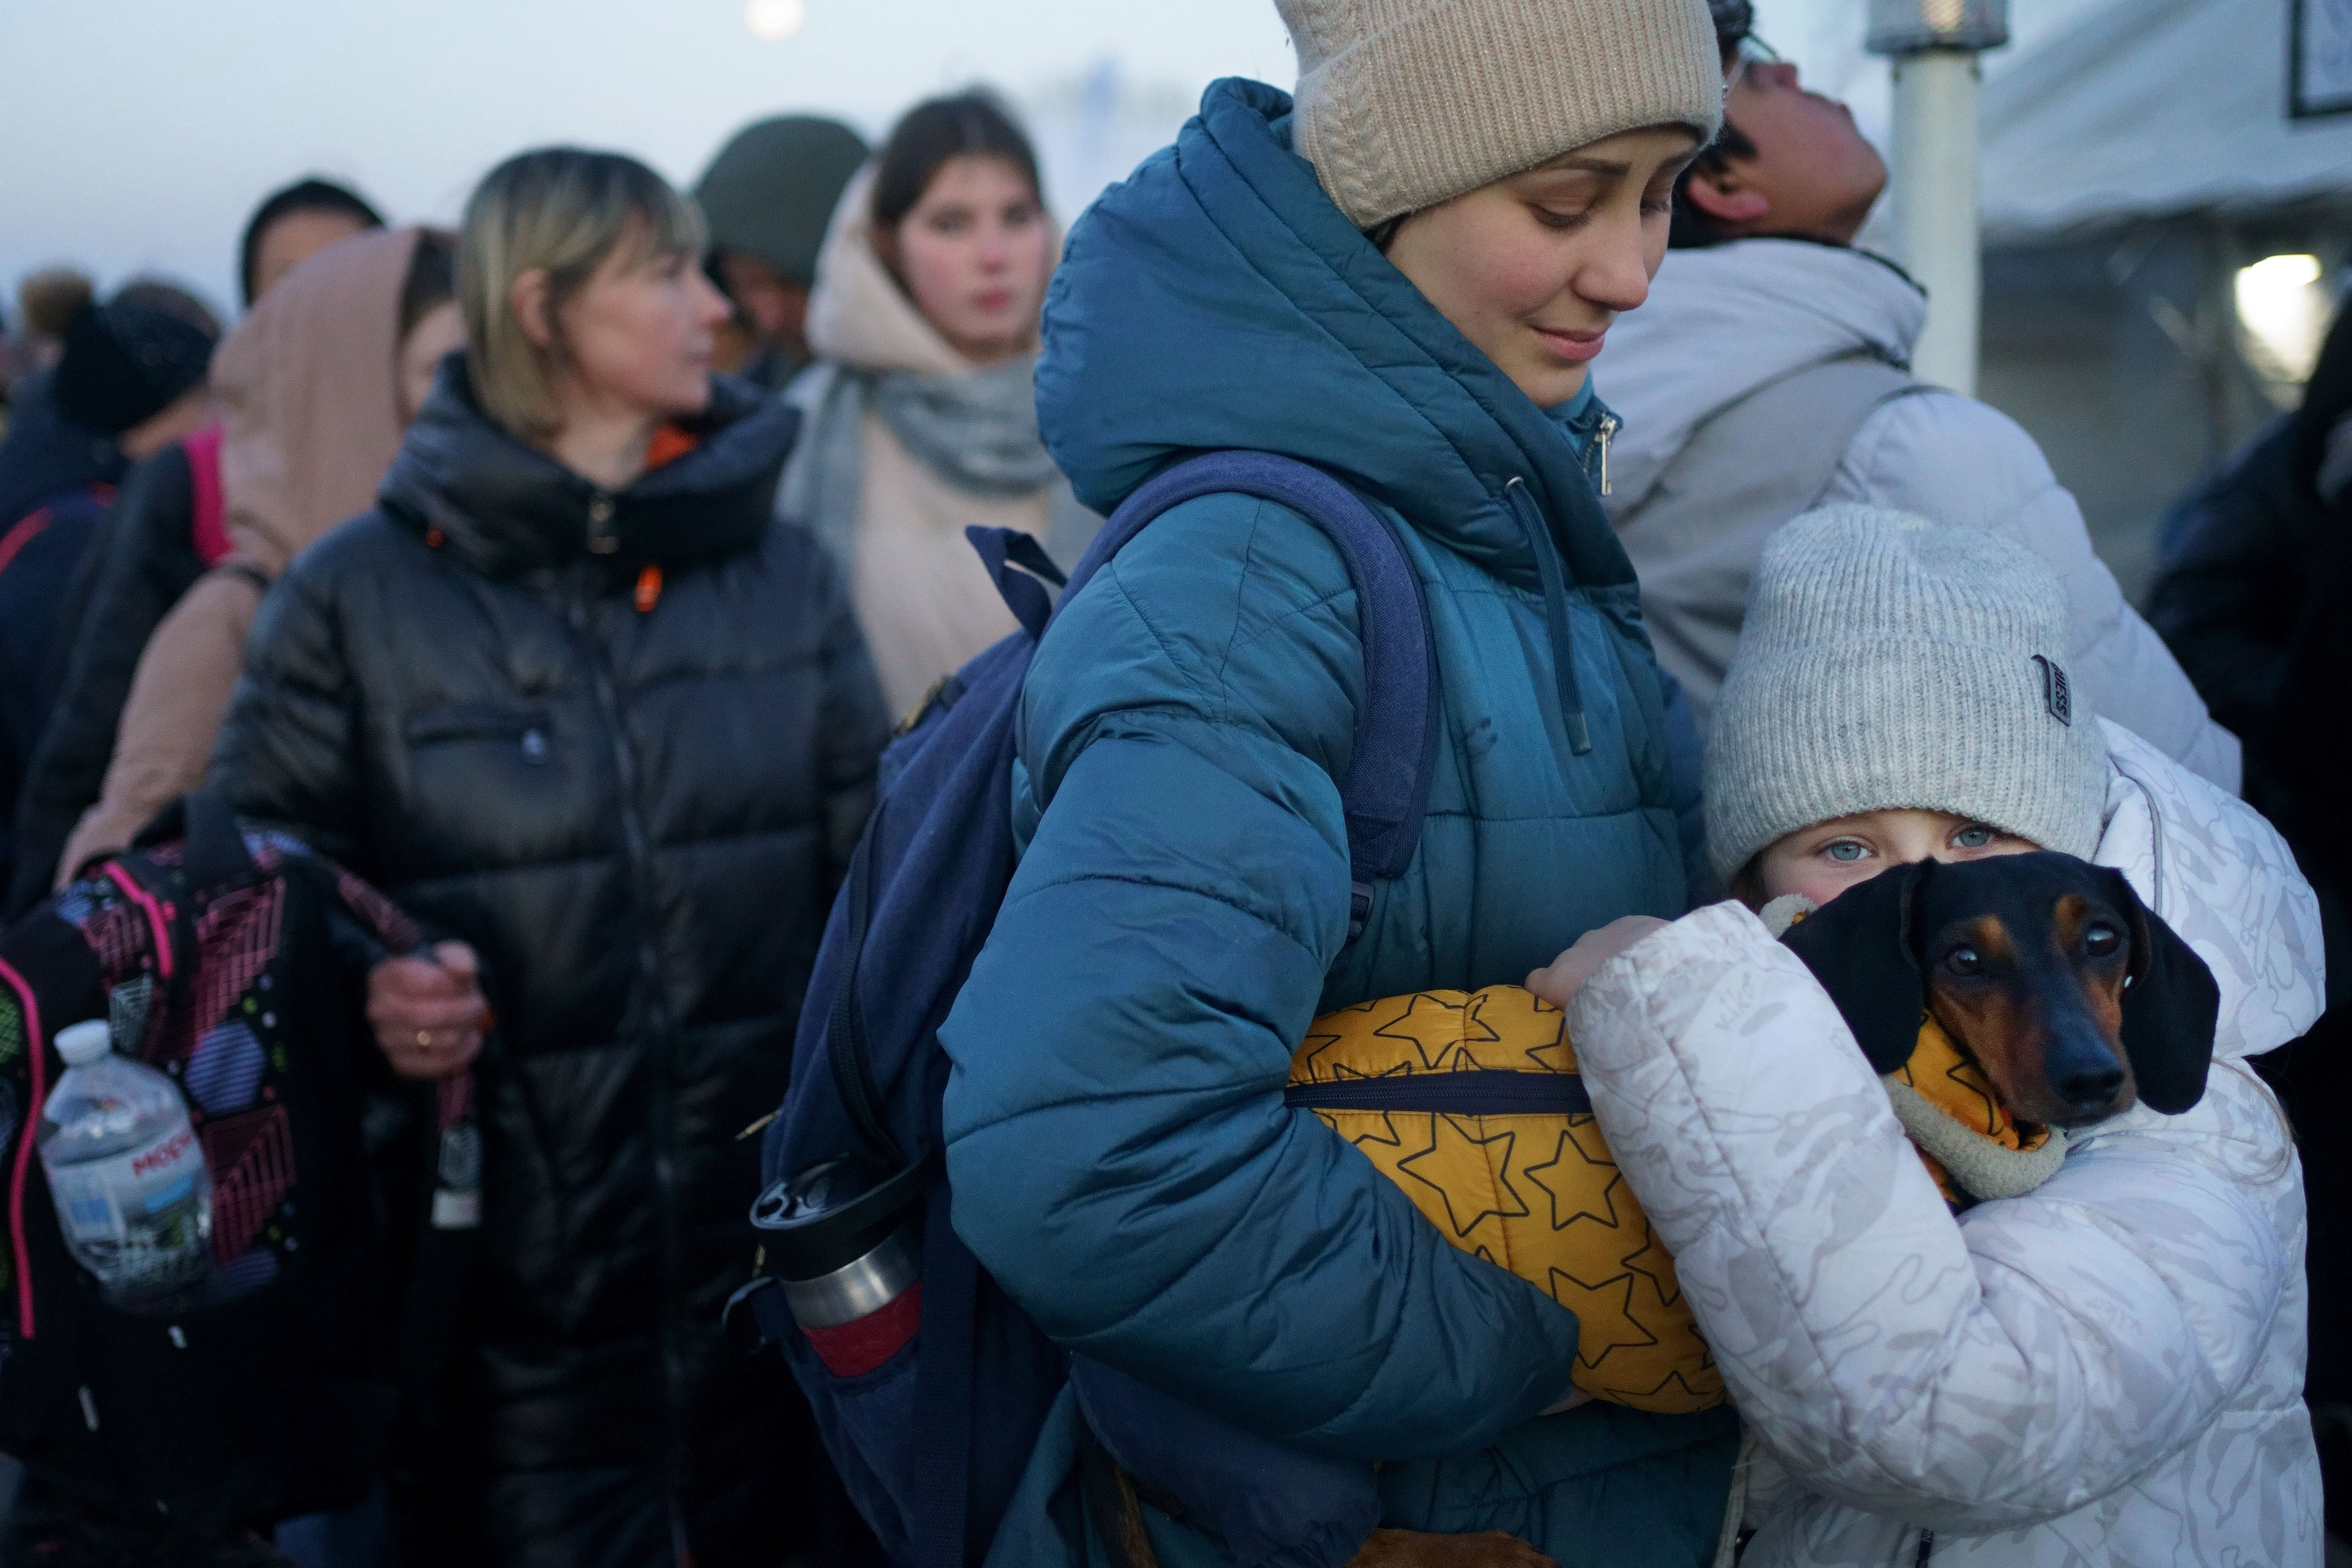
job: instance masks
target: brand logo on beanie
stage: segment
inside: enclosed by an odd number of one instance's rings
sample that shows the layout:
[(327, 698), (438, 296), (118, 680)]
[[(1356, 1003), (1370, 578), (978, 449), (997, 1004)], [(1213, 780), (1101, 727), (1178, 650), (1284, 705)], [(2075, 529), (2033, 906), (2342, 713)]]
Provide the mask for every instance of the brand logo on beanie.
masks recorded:
[(2067, 676), (2057, 663), (2044, 656), (2034, 655), (2032, 660), (2042, 668), (2045, 704), (2049, 712), (2063, 724), (2071, 727), (2072, 721), (2071, 690)]

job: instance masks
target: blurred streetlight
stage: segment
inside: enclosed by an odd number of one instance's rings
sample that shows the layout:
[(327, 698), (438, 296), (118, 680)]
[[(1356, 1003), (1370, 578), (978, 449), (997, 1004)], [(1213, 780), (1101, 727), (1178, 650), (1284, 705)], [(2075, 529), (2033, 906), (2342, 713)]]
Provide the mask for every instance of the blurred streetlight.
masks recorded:
[(776, 41), (789, 37), (801, 26), (805, 15), (803, 0), (747, 0), (745, 17), (747, 26), (757, 37), (764, 40)]
[(1895, 82), (1894, 216), (1897, 258), (1928, 292), (1927, 321), (1914, 354), (1913, 369), (1924, 379), (1972, 395), (1977, 382), (1981, 285), (1979, 164), (1979, 53), (2008, 43), (2008, 0), (1871, 0), (1865, 48), (1892, 58)]
[(1974, 53), (2000, 47), (2008, 43), (2007, 0), (1871, 0), (1866, 47), (1873, 53), (1898, 56), (1929, 50), (1960, 50)]
[(2306, 253), (2273, 255), (2238, 270), (2234, 279), (2234, 300), (2247, 357), (2273, 397), (2282, 407), (2294, 405), (2315, 366), (2329, 326), (2333, 301), (2319, 258)]

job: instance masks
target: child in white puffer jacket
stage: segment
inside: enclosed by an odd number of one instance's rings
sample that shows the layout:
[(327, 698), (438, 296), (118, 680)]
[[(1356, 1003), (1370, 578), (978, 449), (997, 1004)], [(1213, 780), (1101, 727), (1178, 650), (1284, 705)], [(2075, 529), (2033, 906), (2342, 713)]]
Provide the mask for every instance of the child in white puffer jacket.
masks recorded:
[[(1953, 1211), (1929, 1177), (1843, 1020), (1808, 968), (1740, 902), (1709, 907), (1660, 930), (1604, 930), (1530, 984), (1563, 1001), (1601, 1131), (1659, 1235), (1750, 1433), (1745, 1565), (2315, 1566), (2323, 1559), (2317, 1464), (2301, 1392), (2305, 1365), (2304, 1199), (2291, 1128), (2246, 1060), (2298, 1037), (2320, 1011), (2323, 973), (2316, 904), (2281, 839), (2257, 815), (2122, 730), (2068, 706), (2056, 658), (2066, 646), (2063, 596), (2039, 563), (2001, 542), (1868, 509), (1839, 508), (1792, 522), (1769, 548), (1707, 754), (1708, 827), (1718, 870), (1753, 903), (1805, 878), (1850, 882), (1920, 854), (1885, 823), (1931, 826), (1943, 859), (2039, 845), (2115, 867), (2211, 969), (2221, 1001), (2203, 1100), (2177, 1117), (2139, 1107), (2070, 1134), (2063, 1165), (2033, 1191)], [(1822, 831), (1860, 813), (1878, 829)]]

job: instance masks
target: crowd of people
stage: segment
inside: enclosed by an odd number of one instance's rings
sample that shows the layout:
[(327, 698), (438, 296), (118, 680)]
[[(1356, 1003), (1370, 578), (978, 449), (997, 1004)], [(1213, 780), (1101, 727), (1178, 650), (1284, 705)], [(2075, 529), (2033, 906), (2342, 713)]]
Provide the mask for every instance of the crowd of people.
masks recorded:
[[(117, 1510), (33, 1462), (2, 1536), (5, 1561), (747, 1568), (948, 1560), (893, 1522), (891, 1473), (794, 1380), (828, 1374), (730, 1336), (720, 1310), (759, 1267), (747, 1218), (829, 916), (879, 796), (893, 727), (957, 700), (956, 672), (1024, 624), (965, 531), (1017, 530), (1066, 572), (1147, 479), (1199, 453), (1270, 451), (1341, 479), (1392, 533), (1422, 595), (1433, 699), (1418, 845), (1400, 875), (1368, 876), (1343, 799), (1379, 665), (1352, 561), (1294, 505), (1216, 492), (1172, 507), (1069, 595), (1036, 647), (1012, 735), (1018, 870), (937, 1040), (953, 1065), (937, 1116), (956, 1233), (1008, 1303), (1120, 1397), (1075, 1377), (1035, 1422), (976, 1412), (964, 1561), (1085, 1567), (2321, 1563), (2323, 1454), (2352, 1453), (2342, 1260), (2307, 1240), (2342, 1234), (2343, 1155), (2294, 1139), (2332, 1099), (2352, 850), (2330, 811), (2340, 742), (2315, 724), (2351, 656), (2334, 602), (2352, 466), (2352, 323), (2329, 342), (2305, 405), (2176, 514), (2147, 617), (2127, 603), (2032, 437), (1995, 408), (1910, 374), (1925, 295), (1855, 239), (1888, 174), (1852, 117), (1758, 40), (1747, 0), (1276, 0), (1299, 56), (1297, 90), (1222, 80), (1174, 142), (1062, 229), (1015, 116), (978, 89), (914, 105), (877, 146), (816, 115), (749, 126), (686, 193), (623, 153), (539, 147), (483, 175), (455, 229), (391, 221), (358, 193), (309, 177), (263, 200), (243, 233), (236, 321), (161, 279), (101, 290), (68, 268), (22, 281), (0, 359), (0, 881), (11, 921), (57, 905), (192, 790), (349, 869), (427, 934), (352, 981), (386, 1079), (474, 1084), (482, 1129), (480, 1240), (431, 1400), (366, 1496), (215, 1539)], [(1594, 1144), (1442, 1114), (1505, 1195), (1465, 1218), (1408, 1192), (1367, 1131), (1299, 1094), (1320, 1017), (1401, 997), (1440, 1013), (1521, 983), (1587, 1089), (1616, 1194), (1567, 1212), (1543, 1170)], [(2101, 996), (2112, 1070), (2013, 1069), (1967, 1045), (2000, 944), (1910, 932), (1889, 1061), (1843, 988), (1867, 966), (1827, 938), (1904, 872), (2070, 857), (2066, 960)], [(1920, 984), (1954, 1081), (1990, 1108), (1984, 1163), (1921, 1131)], [(1528, 1263), (1480, 1226), (1549, 1204), (1552, 1229), (1633, 1227), (1591, 1277)], [(1635, 1290), (1695, 1334), (1670, 1395), (1593, 1382), (1617, 1348), (1663, 1342)]]

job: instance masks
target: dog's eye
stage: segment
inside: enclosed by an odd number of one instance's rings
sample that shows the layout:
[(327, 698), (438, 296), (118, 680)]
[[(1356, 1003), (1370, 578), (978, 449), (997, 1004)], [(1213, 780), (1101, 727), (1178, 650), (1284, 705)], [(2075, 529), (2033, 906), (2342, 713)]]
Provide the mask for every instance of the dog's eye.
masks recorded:
[(1972, 977), (1981, 973), (1984, 966), (1981, 955), (1971, 946), (1963, 945), (1949, 951), (1944, 961), (1947, 968), (1954, 974), (1964, 977)]
[(2115, 928), (2103, 922), (2088, 927), (2084, 939), (2085, 952), (2092, 958), (2102, 959), (2114, 955), (2122, 945), (2122, 936)]

